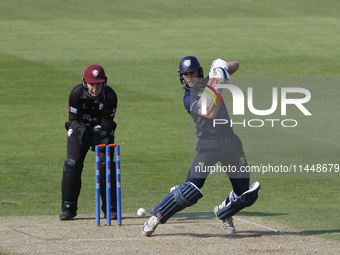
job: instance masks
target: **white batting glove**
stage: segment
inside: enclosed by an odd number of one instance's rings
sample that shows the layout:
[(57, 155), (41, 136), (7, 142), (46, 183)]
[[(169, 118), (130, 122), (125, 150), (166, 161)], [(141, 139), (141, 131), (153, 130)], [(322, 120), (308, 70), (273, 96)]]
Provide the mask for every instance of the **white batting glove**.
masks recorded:
[(217, 68), (218, 67), (222, 68), (226, 71), (228, 71), (229, 67), (227, 62), (219, 58), (217, 59), (212, 62), (211, 69)]
[(218, 82), (224, 84), (226, 83), (230, 83), (230, 74), (228, 73), (228, 69), (229, 67), (227, 62), (221, 59), (217, 59), (213, 61), (211, 67), (209, 74), (209, 79), (216, 78), (220, 81)]
[(215, 67), (210, 70), (209, 75), (210, 82), (208, 83), (212, 83), (212, 79), (214, 78), (218, 79), (218, 83), (223, 84), (229, 84), (230, 82), (230, 75), (226, 69), (219, 67)]

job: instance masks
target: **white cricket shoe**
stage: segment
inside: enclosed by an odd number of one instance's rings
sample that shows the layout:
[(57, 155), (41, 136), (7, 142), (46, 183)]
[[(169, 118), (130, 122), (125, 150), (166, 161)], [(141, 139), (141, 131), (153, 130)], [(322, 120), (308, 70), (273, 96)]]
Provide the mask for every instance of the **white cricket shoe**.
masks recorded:
[(233, 218), (231, 217), (229, 217), (224, 220), (222, 220), (221, 226), (222, 230), (229, 234), (233, 234), (237, 231), (236, 230), (233, 223)]
[(145, 223), (142, 231), (143, 235), (148, 236), (148, 237), (152, 235), (152, 234), (155, 230), (157, 226), (160, 222), (160, 220), (159, 218), (155, 216), (151, 216)]

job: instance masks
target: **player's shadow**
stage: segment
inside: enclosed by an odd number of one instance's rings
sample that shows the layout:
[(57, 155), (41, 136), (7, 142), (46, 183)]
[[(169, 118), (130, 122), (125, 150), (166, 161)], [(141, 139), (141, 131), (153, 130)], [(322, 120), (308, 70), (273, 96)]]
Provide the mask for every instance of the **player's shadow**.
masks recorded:
[(312, 230), (308, 231), (286, 232), (264, 231), (248, 230), (250, 231), (238, 231), (234, 234), (220, 233), (222, 234), (194, 233), (178, 233), (170, 234), (172, 233), (166, 234), (154, 234), (154, 236), (187, 236), (199, 238), (217, 238), (232, 239), (255, 238), (259, 238), (265, 236), (312, 236), (324, 234), (340, 234), (340, 229), (335, 229), (333, 230)]
[[(223, 238), (236, 239), (247, 238), (251, 237), (254, 238), (264, 236), (276, 236), (280, 235), (297, 236), (312, 236), (326, 234), (340, 234), (340, 229), (330, 229), (328, 230), (319, 230), (293, 231), (277, 231), (265, 230), (261, 231), (261, 230), (238, 231), (232, 235), (222, 232), (221, 234), (195, 233), (187, 233), (165, 234), (161, 234), (157, 236), (182, 236), (190, 236), (200, 238)], [(198, 220), (208, 220), (217, 219), (215, 214), (212, 212), (184, 212), (176, 214), (169, 220), (167, 224), (181, 224), (186, 222), (189, 223), (194, 223)], [(251, 212), (241, 212), (237, 214), (240, 216), (263, 217), (267, 216), (271, 216), (288, 215), (283, 213), (273, 213)]]
[(201, 234), (195, 233), (184, 233), (164, 234), (155, 234), (152, 236), (188, 236), (198, 238), (214, 238), (229, 239), (233, 239), (254, 238), (258, 238), (264, 236), (276, 236), (281, 234), (279, 232), (267, 231), (238, 231), (234, 234), (228, 234), (221, 231), (221, 234), (217, 234), (199, 233)]
[(282, 234), (287, 235), (305, 236), (310, 236), (326, 234), (339, 234), (340, 236), (340, 229), (332, 229), (328, 230), (312, 230), (296, 232), (282, 232)]
[[(173, 218), (177, 221), (183, 221), (202, 220), (207, 220), (216, 218), (216, 215), (212, 212), (179, 212), (174, 215), (171, 219)], [(236, 215), (243, 216), (262, 217), (269, 216), (273, 216), (286, 215), (288, 214), (278, 213), (272, 213), (252, 212), (240, 212)], [(88, 217), (84, 217), (83, 215), (81, 216), (76, 217), (72, 220), (95, 220), (95, 217), (92, 216)], [(122, 219), (140, 219), (140, 217), (136, 216), (131, 216), (123, 215)], [(107, 220), (103, 218), (101, 214), (101, 220)], [(150, 215), (143, 217), (147, 219)]]
[(166, 234), (155, 234), (152, 236), (187, 236), (199, 238), (215, 238), (232, 239), (255, 238), (259, 238), (265, 236), (312, 236), (326, 234), (340, 234), (340, 229), (332, 229), (330, 230), (312, 230), (306, 231), (290, 232), (286, 232), (264, 231), (251, 230), (247, 231), (238, 231), (234, 234), (229, 234), (225, 233), (217, 234), (199, 233), (201, 234), (195, 233), (178, 233), (170, 234), (172, 233)]
[[(95, 220), (95, 217), (76, 217), (72, 219), (72, 221), (76, 221), (89, 220)], [(107, 220), (101, 217), (100, 221), (101, 220)]]
[[(178, 221), (204, 220), (208, 220), (216, 218), (216, 215), (212, 212), (188, 212), (186, 213), (182, 212), (184, 213), (179, 213), (175, 214), (172, 218), (176, 219)], [(243, 216), (263, 217), (268, 216), (279, 216), (286, 215), (288, 214), (280, 213), (271, 213), (253, 212), (240, 212), (236, 215)]]
[(201, 220), (209, 220), (217, 217), (216, 216), (213, 212), (186, 212), (181, 213), (177, 213), (171, 218), (176, 219), (176, 221)]
[(289, 215), (286, 213), (273, 213), (257, 212), (250, 212), (242, 211), (244, 212), (240, 211), (242, 212), (236, 213), (238, 214), (234, 216), (243, 216), (260, 217), (272, 216), (276, 216)]

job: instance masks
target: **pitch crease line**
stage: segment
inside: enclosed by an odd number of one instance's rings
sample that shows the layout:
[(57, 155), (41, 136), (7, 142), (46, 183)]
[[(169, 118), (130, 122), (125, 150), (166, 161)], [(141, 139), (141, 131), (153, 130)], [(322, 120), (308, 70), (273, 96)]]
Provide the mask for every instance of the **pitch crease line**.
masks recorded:
[(247, 220), (236, 217), (232, 217), (235, 219), (248, 223), (258, 226), (262, 228), (270, 230), (274, 232), (279, 233), (283, 235), (287, 235), (287, 233), (281, 232), (278, 230), (264, 226), (260, 224), (255, 223)]
[(46, 241), (43, 239), (38, 237), (24, 232), (13, 228), (12, 230), (25, 235), (29, 236), (42, 241)]

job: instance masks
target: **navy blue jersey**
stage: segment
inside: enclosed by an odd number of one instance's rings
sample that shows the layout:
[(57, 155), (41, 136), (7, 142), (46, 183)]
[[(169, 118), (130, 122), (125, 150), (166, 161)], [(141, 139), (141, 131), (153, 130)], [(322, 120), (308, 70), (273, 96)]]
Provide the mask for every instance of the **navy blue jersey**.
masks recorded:
[(185, 91), (183, 101), (184, 105), (186, 109), (193, 119), (196, 125), (196, 131), (197, 129), (196, 136), (199, 138), (226, 138), (230, 137), (234, 135), (232, 128), (230, 125), (230, 118), (223, 99), (222, 100), (222, 104), (219, 109), (219, 110), (215, 119), (224, 119), (229, 120), (227, 124), (213, 126), (213, 119), (204, 118), (198, 115), (199, 106), (197, 105), (199, 101), (203, 91), (197, 87), (191, 88), (184, 86)]

